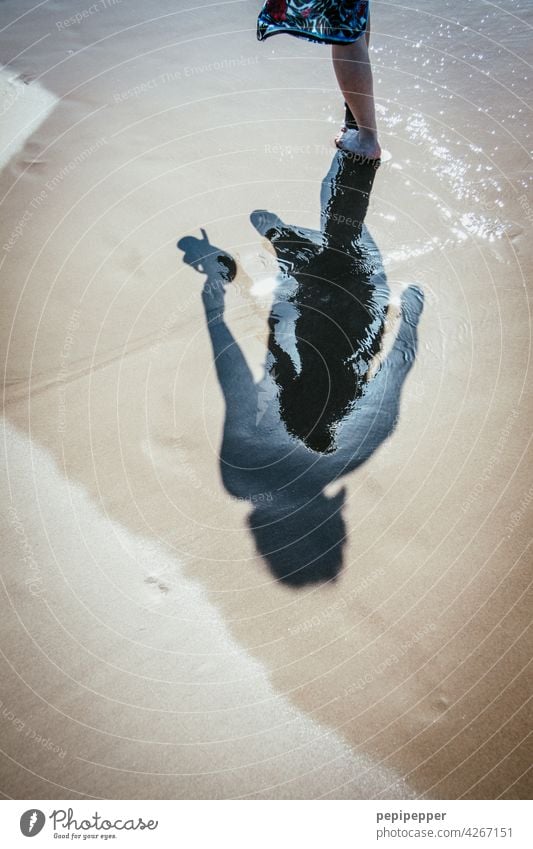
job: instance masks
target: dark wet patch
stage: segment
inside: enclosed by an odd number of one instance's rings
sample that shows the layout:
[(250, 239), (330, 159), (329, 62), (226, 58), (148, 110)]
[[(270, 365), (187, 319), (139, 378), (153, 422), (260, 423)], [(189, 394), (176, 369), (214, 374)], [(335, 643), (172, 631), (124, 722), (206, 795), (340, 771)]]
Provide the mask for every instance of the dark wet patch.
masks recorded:
[(236, 265), (230, 254), (210, 244), (205, 230), (200, 239), (190, 236), (177, 242), (187, 263), (207, 276), (202, 294), (217, 374), (226, 402), (224, 434), (220, 454), (220, 470), (225, 487), (233, 497), (251, 501), (251, 493), (268, 492), (272, 496), (263, 503), (255, 504), (247, 520), (257, 548), (276, 578), (294, 587), (336, 579), (342, 569), (342, 551), (348, 531), (342, 516), (345, 489), (331, 499), (325, 493), (326, 487), (362, 465), (393, 431), (398, 419), (401, 388), (416, 355), (418, 321), (424, 304), (421, 291), (411, 286), (403, 294), (400, 327), (390, 353), (371, 377), (371, 366), (382, 346), (389, 292), (379, 252), (364, 224), (376, 171), (374, 164), (362, 165), (341, 153), (335, 156), (321, 189), (321, 231), (287, 225), (274, 214), (260, 209), (251, 214), (252, 225), (270, 242), (277, 256), (280, 273), (268, 322), (269, 332), (264, 378), (256, 384), (237, 342), (224, 321), (225, 285), (236, 276)]

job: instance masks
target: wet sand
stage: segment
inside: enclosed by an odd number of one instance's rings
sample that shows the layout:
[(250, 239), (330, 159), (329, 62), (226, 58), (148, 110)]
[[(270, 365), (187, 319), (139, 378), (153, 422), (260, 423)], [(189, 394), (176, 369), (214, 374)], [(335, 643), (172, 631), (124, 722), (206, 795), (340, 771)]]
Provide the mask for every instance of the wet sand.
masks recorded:
[[(255, 504), (223, 476), (228, 413), (201, 300), (205, 277), (176, 244), (202, 235), (236, 262), (236, 277), (226, 285), (226, 324), (260, 387), (270, 338), (268, 324), (280, 270), (272, 240), (263, 237), (249, 216), (264, 208), (297, 228), (321, 229), (321, 184), (337, 156), (331, 142), (343, 113), (327, 49), (280, 36), (260, 46), (256, 41), (254, 3), (201, 4), (119, 2), (93, 5), (54, 2), (35, 8), (25, 0), (5, 0), (0, 35), (2, 118), (1, 346), (4, 357), (3, 427), (6, 474), (2, 476), (1, 793), (14, 798), (524, 798), (530, 795), (529, 709), (531, 484), (528, 474), (531, 423), (530, 376), (531, 169), (528, 112), (531, 14), (512, 1), (505, 12), (477, 1), (462, 9), (430, 0), (419, 13), (376, 2), (373, 15), (374, 67), (382, 144), (392, 156), (376, 173), (365, 222), (386, 276), (393, 318), (410, 286), (423, 293), (415, 356), (400, 388), (398, 418), (362, 464), (325, 488), (327, 499), (340, 498), (346, 534), (336, 575), (298, 585), (276, 577), (249, 524)], [(262, 395), (262, 434), (278, 411), (276, 391)], [(238, 414), (230, 434), (239, 444)]]

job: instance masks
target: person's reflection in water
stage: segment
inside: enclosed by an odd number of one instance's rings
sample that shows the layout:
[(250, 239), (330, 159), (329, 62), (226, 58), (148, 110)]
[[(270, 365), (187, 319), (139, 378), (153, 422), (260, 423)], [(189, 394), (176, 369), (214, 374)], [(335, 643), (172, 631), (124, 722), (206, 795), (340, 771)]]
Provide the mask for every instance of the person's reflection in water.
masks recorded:
[(392, 432), (397, 421), (401, 388), (416, 355), (418, 322), (423, 306), (423, 294), (414, 286), (403, 291), (398, 332), (387, 356), (380, 356), (389, 296), (378, 250), (363, 225), (375, 172), (373, 165), (360, 165), (344, 153), (337, 153), (322, 187), (322, 229), (320, 233), (284, 225), (276, 216), (259, 210), (251, 214), (252, 224), (273, 244), (281, 271), (269, 320), (269, 337), (264, 378), (256, 385), (242, 352), (224, 321), (224, 289), (237, 273), (234, 259), (210, 244), (204, 231), (201, 239), (186, 237), (177, 242), (186, 262), (207, 276), (202, 295), (218, 378), (227, 404), (220, 460), (223, 485), (233, 497), (248, 500), (253, 510), (247, 520), (258, 550), (276, 577), (292, 587), (335, 579), (341, 570), (343, 545), (348, 531), (342, 514), (345, 498), (345, 488), (330, 498), (324, 489), (364, 463)]

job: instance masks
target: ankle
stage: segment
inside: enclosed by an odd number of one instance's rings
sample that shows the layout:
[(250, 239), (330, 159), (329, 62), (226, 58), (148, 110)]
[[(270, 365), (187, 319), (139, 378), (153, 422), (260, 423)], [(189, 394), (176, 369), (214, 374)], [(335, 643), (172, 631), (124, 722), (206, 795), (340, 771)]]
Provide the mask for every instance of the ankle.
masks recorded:
[(359, 127), (359, 137), (362, 142), (369, 143), (377, 143), (378, 137), (377, 130), (364, 127)]

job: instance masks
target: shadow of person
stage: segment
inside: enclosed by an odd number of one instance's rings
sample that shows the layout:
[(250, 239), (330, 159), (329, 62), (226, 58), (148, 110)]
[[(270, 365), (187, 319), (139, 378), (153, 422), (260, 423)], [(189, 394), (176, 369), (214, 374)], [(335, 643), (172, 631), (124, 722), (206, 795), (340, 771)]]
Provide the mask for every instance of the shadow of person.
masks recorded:
[(247, 501), (252, 509), (247, 521), (257, 549), (277, 579), (294, 587), (336, 579), (341, 570), (347, 530), (343, 514), (346, 492), (344, 487), (331, 496), (325, 490), (364, 463), (393, 432), (398, 418), (401, 389), (416, 356), (417, 327), (424, 303), (420, 289), (410, 286), (403, 292), (395, 330), (390, 330), (390, 294), (378, 249), (363, 224), (376, 170), (371, 164), (358, 163), (349, 156), (338, 152), (321, 187), (321, 231), (286, 226), (277, 216), (261, 210), (251, 214), (252, 224), (274, 247), (280, 271), (269, 321), (269, 333), (263, 378), (256, 384), (245, 358), (224, 319), (225, 290), (238, 271), (233, 257), (210, 243), (204, 230), (200, 239), (190, 236), (177, 242), (186, 262), (206, 276), (202, 296), (218, 379), (225, 399), (225, 421), (220, 456), (220, 471), (225, 490), (234, 498)]

